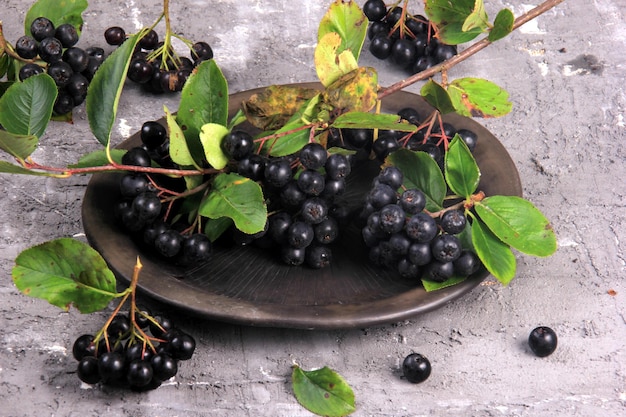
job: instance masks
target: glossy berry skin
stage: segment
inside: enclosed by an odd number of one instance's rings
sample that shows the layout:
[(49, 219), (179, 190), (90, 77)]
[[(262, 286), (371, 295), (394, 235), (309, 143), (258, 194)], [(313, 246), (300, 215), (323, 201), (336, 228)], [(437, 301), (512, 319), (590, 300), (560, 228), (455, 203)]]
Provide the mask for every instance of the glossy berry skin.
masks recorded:
[(443, 263), (454, 261), (461, 255), (462, 247), (460, 240), (456, 236), (444, 233), (437, 236), (431, 241), (431, 247), (433, 258)]
[(454, 209), (445, 212), (442, 216), (440, 221), (440, 225), (444, 232), (451, 234), (459, 234), (465, 229), (467, 221), (464, 213), (462, 210)]
[(339, 234), (339, 226), (336, 220), (332, 217), (328, 217), (314, 227), (314, 231), (315, 239), (318, 243), (323, 244), (330, 244), (338, 238)]
[(326, 202), (322, 199), (317, 197), (309, 198), (302, 203), (301, 212), (302, 219), (306, 222), (310, 224), (318, 224), (327, 218), (328, 214), (328, 206)]
[(57, 86), (61, 88), (66, 86), (69, 82), (72, 75), (73, 75), (73, 71), (69, 64), (65, 62), (61, 61), (57, 61), (50, 64), (47, 70), (48, 75), (50, 75), (55, 82)]
[(422, 355), (417, 353), (410, 353), (404, 360), (402, 366), (403, 374), (408, 381), (412, 383), (420, 383), (426, 380), (431, 375), (431, 365), (428, 359)]
[(373, 129), (343, 129), (343, 135), (346, 142), (351, 146), (358, 149), (363, 148), (371, 144), (373, 139)]
[(66, 91), (71, 95), (73, 100), (74, 106), (78, 106), (79, 104), (83, 103), (86, 98), (89, 84), (89, 81), (81, 74), (75, 72), (70, 78), (69, 82), (65, 87)]
[(67, 62), (75, 73), (79, 73), (86, 70), (89, 62), (89, 56), (86, 51), (80, 48), (76, 47), (70, 47), (65, 50), (62, 56), (62, 61)]
[(38, 45), (36, 41), (32, 37), (28, 36), (22, 36), (16, 41), (15, 48), (15, 52), (21, 57), (25, 59), (32, 59), (36, 57), (38, 53)]
[(322, 145), (318, 143), (307, 143), (301, 150), (299, 155), (300, 163), (307, 169), (315, 170), (320, 168), (325, 165), (328, 157), (326, 149)]
[(94, 336), (90, 334), (85, 334), (78, 337), (75, 341), (72, 348), (72, 354), (75, 359), (79, 361), (86, 356), (94, 356), (94, 346), (92, 343), (94, 339)]
[(69, 93), (64, 90), (60, 90), (53, 106), (53, 113), (56, 115), (63, 115), (71, 112), (75, 105), (73, 98)]
[(204, 234), (197, 233), (188, 237), (184, 242), (182, 247), (183, 263), (189, 265), (205, 262), (210, 258), (212, 251), (212, 245), (210, 239)]
[(306, 265), (314, 269), (320, 269), (326, 267), (330, 265), (332, 261), (332, 251), (328, 246), (324, 245), (312, 245), (306, 249), (305, 258)]
[(147, 151), (141, 147), (134, 147), (127, 151), (122, 157), (121, 161), (123, 165), (127, 165), (145, 167), (149, 167), (151, 164), (151, 159)]
[(410, 66), (414, 63), (417, 58), (417, 51), (415, 46), (412, 41), (406, 38), (402, 38), (397, 40), (392, 46), (391, 57), (394, 63), (400, 68), (406, 68)]
[(222, 140), (221, 147), (224, 152), (234, 160), (239, 161), (252, 153), (254, 146), (254, 141), (251, 135), (243, 131), (230, 131)]
[(30, 28), (31, 36), (37, 41), (41, 41), (46, 38), (54, 37), (55, 33), (55, 28), (52, 22), (48, 19), (44, 17), (38, 17), (32, 21)]
[(28, 78), (32, 76), (40, 74), (44, 72), (44, 69), (40, 66), (34, 63), (28, 63), (23, 66), (20, 70), (18, 75), (21, 82)]
[(62, 24), (56, 28), (54, 36), (55, 38), (59, 39), (64, 48), (68, 48), (74, 46), (78, 42), (79, 38), (78, 32), (75, 27), (71, 24), (66, 23)]
[(386, 15), (387, 9), (383, 0), (367, 0), (363, 6), (362, 10), (364, 14), (365, 14), (369, 21), (379, 21), (383, 19)]
[(377, 140), (373, 143), (372, 150), (380, 161), (382, 161), (391, 153), (400, 148), (400, 144), (395, 136), (388, 134), (384, 134), (379, 136)]
[(160, 316), (158, 315), (153, 317), (159, 326), (152, 322), (152, 320), (149, 324), (149, 328), (152, 335), (158, 338), (162, 338), (164, 334), (173, 329), (174, 326), (172, 322), (169, 318), (165, 316)]
[(438, 228), (434, 219), (425, 213), (418, 213), (409, 219), (406, 225), (406, 232), (409, 237), (416, 242), (423, 243), (429, 242), (438, 234)]
[(276, 159), (270, 161), (266, 164), (264, 173), (266, 182), (271, 186), (279, 188), (285, 186), (291, 179), (292, 173), (290, 165), (288, 159)]
[(419, 125), (420, 121), (420, 116), (417, 110), (411, 107), (406, 107), (397, 112), (399, 113), (398, 114), (402, 119), (407, 121), (412, 124)]
[(319, 172), (314, 170), (307, 169), (307, 170), (302, 171), (297, 180), (297, 184), (300, 189), (305, 193), (312, 196), (317, 196), (321, 194), (325, 187), (325, 179), (323, 175)]
[(389, 204), (393, 204), (397, 202), (397, 198), (396, 191), (390, 186), (386, 184), (379, 183), (373, 188), (369, 192), (366, 198), (366, 202), (370, 203), (374, 209), (379, 209)]
[(453, 276), (454, 272), (454, 267), (452, 262), (443, 263), (439, 261), (433, 261), (425, 266), (424, 279), (436, 282), (444, 282)]
[(154, 246), (158, 253), (167, 258), (172, 258), (177, 255), (180, 251), (183, 243), (183, 238), (179, 232), (170, 229), (155, 238)]
[(42, 40), (39, 45), (38, 50), (39, 55), (42, 60), (48, 63), (56, 62), (62, 59), (63, 49), (61, 42), (57, 39), (52, 37), (47, 37)]
[(168, 354), (164, 352), (161, 352), (151, 358), (151, 364), (153, 371), (153, 378), (154, 378), (160, 381), (165, 381), (171, 378), (177, 374), (178, 368), (177, 361)]
[(309, 224), (301, 221), (297, 221), (291, 224), (287, 232), (287, 240), (288, 244), (294, 248), (304, 248), (310, 245), (314, 238), (314, 231), (313, 227)]
[(144, 84), (150, 81), (154, 73), (154, 68), (146, 59), (142, 58), (136, 58), (131, 61), (129, 66), (127, 74), (128, 78), (132, 81), (140, 84)]
[[(262, 156), (255, 154), (251, 154), (238, 162), (237, 168), (237, 172), (241, 175), (251, 179), (255, 181), (261, 180), (264, 176), (264, 172), (266, 167), (266, 160)], [(289, 174), (289, 180), (291, 175)]]
[(545, 357), (550, 355), (556, 350), (558, 342), (556, 333), (550, 327), (540, 326), (534, 329), (533, 329), (529, 336), (528, 343), (534, 354), (539, 357)]
[(109, 45), (116, 46), (120, 45), (124, 42), (126, 38), (126, 34), (124, 29), (118, 26), (114, 26), (106, 29), (104, 35), (105, 40)]
[(140, 133), (140, 138), (143, 144), (149, 149), (155, 149), (161, 146), (168, 138), (168, 134), (166, 128), (161, 124), (155, 121), (148, 121), (143, 124)]
[(394, 42), (391, 38), (387, 37), (386, 33), (379, 33), (372, 38), (369, 46), (369, 50), (372, 54), (375, 57), (382, 60), (387, 59), (392, 53), (392, 49)]
[(149, 361), (144, 360), (134, 359), (128, 366), (128, 370), (126, 375), (128, 383), (132, 387), (143, 387), (147, 385), (151, 382), (153, 375), (153, 370), (151, 365)]
[(132, 202), (132, 210), (136, 213), (139, 220), (145, 222), (150, 222), (156, 219), (160, 214), (162, 205), (158, 196), (153, 192), (146, 192), (138, 195)]
[(77, 374), (79, 379), (83, 382), (90, 384), (94, 384), (98, 383), (101, 379), (98, 367), (98, 359), (93, 356), (85, 356), (79, 360), (77, 368)]
[(396, 233), (401, 231), (405, 223), (405, 213), (399, 205), (395, 204), (390, 204), (380, 209), (380, 229), (384, 232), (389, 234)]
[(459, 129), (456, 133), (458, 134), (468, 147), (471, 152), (473, 152), (476, 146), (478, 137), (476, 133), (467, 129)]
[(400, 188), (403, 182), (404, 177), (402, 171), (398, 168), (394, 166), (389, 166), (384, 168), (377, 176), (379, 182), (388, 185), (394, 189), (394, 190)]
[(410, 262), (418, 266), (422, 266), (426, 265), (431, 262), (432, 258), (432, 254), (429, 243), (412, 243), (408, 250), (408, 254), (407, 255)]
[(460, 256), (453, 262), (455, 274), (462, 276), (468, 276), (478, 271), (481, 266), (481, 262), (476, 254), (471, 251), (467, 250), (463, 250)]
[(133, 198), (140, 194), (149, 190), (150, 188), (150, 184), (146, 176), (141, 174), (134, 174), (130, 173), (125, 175), (124, 175), (120, 181), (120, 191), (123, 197)]
[(195, 350), (196, 344), (195, 339), (190, 335), (186, 333), (182, 332), (178, 332), (178, 334), (174, 335), (169, 342), (167, 346), (167, 351), (174, 359), (183, 360), (187, 360), (191, 358)]
[(138, 44), (140, 48), (147, 50), (151, 50), (155, 49), (159, 41), (158, 33), (154, 30), (152, 29), (144, 35), (141, 39)]
[(203, 61), (205, 61), (213, 58), (213, 51), (209, 44), (205, 42), (201, 41), (193, 44), (191, 48), (191, 52), (190, 54), (196, 65)]
[(112, 383), (121, 380), (124, 375), (125, 365), (124, 356), (118, 352), (113, 351), (111, 352), (105, 352), (100, 355), (98, 359), (98, 369), (101, 379), (106, 383)]
[(411, 214), (416, 214), (422, 211), (425, 207), (426, 203), (426, 199), (425, 195), (421, 190), (417, 189), (406, 189), (401, 195), (399, 199), (399, 203), (406, 213)]
[(420, 275), (420, 271), (418, 266), (412, 263), (406, 258), (401, 258), (396, 268), (401, 277), (409, 279), (417, 279)]
[(298, 186), (296, 180), (291, 180), (288, 184), (283, 187), (280, 192), (280, 200), (283, 205), (286, 209), (298, 209), (302, 203), (306, 200), (307, 196)]
[(289, 266), (298, 266), (304, 264), (305, 260), (306, 251), (306, 247), (298, 248), (288, 245), (281, 248), (281, 258), (284, 263)]

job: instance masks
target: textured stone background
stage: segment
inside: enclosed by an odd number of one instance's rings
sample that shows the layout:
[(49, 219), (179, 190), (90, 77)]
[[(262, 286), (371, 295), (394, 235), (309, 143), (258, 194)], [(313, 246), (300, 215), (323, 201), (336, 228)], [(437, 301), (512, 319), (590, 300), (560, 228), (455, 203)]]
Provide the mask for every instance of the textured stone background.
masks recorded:
[[(174, 380), (145, 395), (82, 385), (76, 376), (70, 345), (78, 335), (98, 329), (107, 312), (84, 316), (74, 311), (64, 313), (42, 301), (21, 296), (12, 284), (10, 274), (16, 254), (31, 245), (62, 236), (82, 237), (80, 208), (88, 177), (57, 180), (0, 175), (0, 279), (0, 416), (28, 416), (310, 416), (297, 404), (290, 387), (290, 367), (295, 360), (307, 369), (328, 365), (342, 374), (356, 391), (357, 416), (618, 416), (626, 414), (626, 333), (623, 241), (626, 200), (624, 189), (625, 129), (626, 0), (569, 0), (451, 71), (451, 77), (466, 75), (488, 78), (509, 90), (515, 108), (508, 117), (482, 122), (505, 144), (518, 168), (526, 195), (552, 220), (561, 248), (547, 260), (518, 256), (518, 277), (506, 288), (489, 279), (467, 295), (438, 310), (400, 323), (370, 328), (330, 331), (251, 328), (176, 316), (183, 327), (197, 337), (198, 348), (192, 360), (184, 363)], [(265, 85), (315, 80), (312, 58), (317, 25), (330, 0), (289, 1), (180, 0), (170, 5), (175, 28), (186, 37), (210, 42), (234, 92)], [(132, 31), (157, 19), (159, 7), (149, 0), (92, 0), (85, 17), (84, 35), (78, 46), (104, 45), (102, 32), (114, 23)], [(84, 106), (74, 112), (74, 126), (53, 123), (33, 156), (41, 163), (67, 164), (99, 146), (88, 130)], [(176, 110), (177, 97), (147, 96), (130, 84), (123, 94), (113, 136), (116, 143), (138, 130), (143, 122), (161, 117), (163, 104)], [(537, 325), (551, 325), (559, 334), (559, 348), (551, 357), (535, 358), (526, 346), (527, 334)], [(401, 379), (400, 362), (412, 350), (429, 356), (434, 370), (427, 382), (415, 386)], [(31, 1), (0, 0), (0, 15), (6, 36), (14, 42), (22, 33), (22, 21)], [(378, 67), (383, 86), (403, 76), (396, 70), (364, 53), (362, 63)], [(517, 16), (539, 2), (510, 2), (495, 0), (486, 2), (491, 15), (502, 6), (510, 7)], [(421, 1), (411, 1), (411, 10), (421, 10)], [(167, 306), (151, 303), (154, 308), (167, 311)]]

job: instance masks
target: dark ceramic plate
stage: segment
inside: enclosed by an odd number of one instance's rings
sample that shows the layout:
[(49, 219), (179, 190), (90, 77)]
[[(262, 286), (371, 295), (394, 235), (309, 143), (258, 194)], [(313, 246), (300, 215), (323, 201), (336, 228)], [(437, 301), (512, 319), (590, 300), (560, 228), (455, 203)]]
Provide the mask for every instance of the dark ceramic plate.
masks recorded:
[[(403, 279), (391, 272), (372, 267), (367, 260), (367, 251), (361, 243), (356, 230), (350, 230), (333, 252), (332, 266), (321, 270), (284, 266), (267, 250), (250, 247), (240, 247), (216, 250), (210, 263), (192, 270), (176, 267), (142, 250), (116, 223), (113, 216), (113, 205), (119, 198), (119, 174), (95, 174), (88, 185), (82, 211), (84, 230), (91, 245), (98, 250), (118, 277), (129, 282), (138, 254), (144, 264), (139, 283), (140, 289), (153, 298), (190, 313), (209, 319), (246, 325), (316, 329), (347, 328), (362, 327), (400, 321), (437, 308), (473, 289), (488, 275), (483, 269), (458, 285), (427, 293), (418, 282)], [(487, 130), (471, 119), (452, 114), (444, 118), (458, 128), (468, 128), (477, 133), (479, 138), (474, 154), (482, 172), (480, 187), (487, 195), (521, 195), (522, 188), (516, 167), (502, 144)], [(382, 110), (392, 114), (409, 105), (424, 115), (433, 110), (418, 95), (400, 91), (384, 101)], [(353, 191), (367, 188), (374, 173), (364, 171), (355, 175), (358, 183), (350, 187)], [(230, 109), (238, 109), (241, 102), (261, 89), (230, 95)], [(141, 143), (136, 133), (121, 146), (128, 149)], [(303, 84), (312, 88), (318, 84)]]

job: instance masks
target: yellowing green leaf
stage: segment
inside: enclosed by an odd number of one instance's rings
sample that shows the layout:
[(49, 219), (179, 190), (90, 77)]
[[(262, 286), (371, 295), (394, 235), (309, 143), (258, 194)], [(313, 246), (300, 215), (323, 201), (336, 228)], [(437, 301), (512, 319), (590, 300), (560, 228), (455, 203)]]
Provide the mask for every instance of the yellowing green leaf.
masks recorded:
[(218, 169), (223, 169), (227, 164), (229, 159), (227, 155), (222, 151), (221, 146), (222, 139), (228, 134), (228, 130), (224, 125), (212, 123), (208, 123), (202, 126), (200, 134), (200, 140), (204, 149), (206, 159), (213, 168)]
[(341, 36), (334, 32), (328, 32), (319, 41), (315, 49), (314, 58), (315, 66), (318, 77), (324, 86), (328, 86), (344, 75), (358, 68), (358, 64), (355, 58), (351, 52), (345, 50), (338, 54), (338, 49), (342, 42)]
[(457, 113), (469, 117), (499, 117), (508, 114), (511, 110), (512, 104), (509, 100), (509, 96), (508, 92), (494, 83), (487, 80), (477, 78), (468, 77), (456, 79), (449, 84), (447, 91)]
[(358, 60), (367, 31), (368, 21), (366, 17), (359, 6), (356, 1), (350, 1), (336, 0), (329, 8), (321, 20), (318, 29), (318, 43), (328, 32), (335, 32), (341, 36), (342, 42), (338, 50), (338, 54), (348, 49), (352, 54), (357, 62)]
[(354, 111), (367, 112), (373, 109), (377, 102), (378, 75), (375, 69), (370, 67), (360, 67), (355, 70), (341, 77), (329, 86), (323, 94), (323, 100), (334, 107), (346, 111)]
[(319, 94), (319, 90), (289, 86), (272, 85), (266, 88), (261, 92), (253, 95), (247, 100), (242, 103), (243, 109), (249, 122), (254, 126), (263, 130), (275, 130), (281, 128), (308, 100)]
[(483, 0), (475, 0), (475, 4), (473, 9), (471, 13), (466, 17), (462, 26), (462, 30), (466, 32), (471, 30), (478, 29), (483, 30), (488, 27), (488, 17), (486, 12), (484, 6)]

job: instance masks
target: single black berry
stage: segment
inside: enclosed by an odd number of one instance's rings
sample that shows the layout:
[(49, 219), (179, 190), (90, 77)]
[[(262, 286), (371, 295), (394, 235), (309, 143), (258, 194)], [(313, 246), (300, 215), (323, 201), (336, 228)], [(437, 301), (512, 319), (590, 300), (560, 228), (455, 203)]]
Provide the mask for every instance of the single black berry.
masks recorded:
[(321, 194), (325, 187), (325, 179), (323, 175), (319, 172), (311, 169), (306, 169), (299, 174), (297, 181), (298, 187), (305, 193), (309, 195), (316, 196)]
[(369, 21), (379, 21), (383, 19), (386, 15), (387, 9), (383, 0), (367, 0), (363, 6), (362, 10), (364, 14), (365, 14)]
[(208, 43), (201, 41), (192, 45), (191, 50), (191, 57), (197, 65), (198, 64), (203, 61), (208, 60), (213, 58), (213, 53), (212, 49)]
[(461, 243), (458, 237), (449, 234), (443, 233), (434, 238), (431, 243), (431, 247), (433, 258), (443, 263), (455, 261), (460, 256), (462, 249)]
[(21, 67), (18, 75), (21, 82), (32, 76), (40, 74), (44, 72), (44, 68), (34, 63), (28, 63)]
[(425, 195), (421, 190), (417, 189), (406, 189), (401, 195), (399, 199), (399, 203), (406, 213), (411, 214), (416, 214), (422, 211), (425, 207), (426, 203), (426, 199)]
[[(255, 181), (263, 179), (266, 166), (266, 160), (263, 156), (256, 154), (251, 154), (238, 162), (237, 168), (237, 172), (241, 175), (251, 179)], [(291, 175), (289, 172), (289, 181)]]
[(534, 329), (533, 329), (529, 336), (528, 341), (530, 347), (534, 354), (539, 357), (546, 357), (553, 353), (557, 347), (557, 335), (552, 328), (544, 326), (540, 326)]
[(32, 21), (30, 28), (31, 36), (37, 41), (41, 41), (45, 38), (50, 38), (54, 37), (55, 33), (55, 28), (52, 22), (48, 18), (44, 17), (38, 17)]
[(375, 57), (382, 60), (387, 59), (392, 53), (392, 48), (395, 41), (390, 38), (383, 32), (377, 34), (372, 38), (369, 46), (369, 50), (372, 54)]
[(61, 61), (57, 61), (50, 64), (47, 70), (48, 75), (50, 75), (55, 82), (57, 86), (61, 88), (66, 86), (69, 82), (72, 75), (73, 75), (73, 71), (71, 67), (68, 63)]
[(151, 358), (151, 363), (153, 371), (153, 378), (154, 378), (160, 381), (165, 381), (175, 376), (178, 370), (177, 361), (165, 352), (161, 352)]
[(423, 355), (416, 353), (411, 353), (404, 359), (402, 367), (405, 378), (412, 383), (420, 383), (426, 380), (431, 375), (431, 365), (428, 359)]
[(327, 218), (328, 214), (328, 206), (326, 202), (322, 199), (317, 197), (313, 197), (307, 199), (302, 203), (301, 212), (302, 219), (306, 222), (312, 224), (318, 224)]
[(321, 144), (317, 143), (309, 143), (301, 149), (299, 156), (300, 161), (303, 166), (308, 169), (315, 170), (321, 168), (326, 163), (327, 159), (327, 151)]
[(190, 265), (197, 264), (208, 260), (212, 252), (212, 244), (209, 238), (205, 234), (195, 233), (184, 240), (182, 248), (182, 257), (183, 263)]
[(128, 370), (126, 375), (127, 381), (131, 387), (143, 387), (147, 385), (151, 382), (153, 375), (153, 370), (150, 362), (144, 360), (136, 359), (128, 364)]
[(462, 232), (465, 228), (467, 223), (465, 215), (463, 211), (458, 209), (454, 209), (452, 210), (448, 210), (441, 216), (440, 224), (444, 232), (451, 234), (458, 234)]
[(79, 73), (86, 70), (89, 62), (89, 57), (88, 53), (84, 50), (80, 48), (76, 47), (70, 47), (65, 50), (62, 56), (62, 61), (67, 62), (75, 73)]
[(115, 351), (110, 352), (105, 352), (98, 356), (98, 368), (99, 374), (103, 382), (108, 383), (113, 383), (123, 379), (125, 367), (125, 362), (123, 354)]
[(79, 38), (78, 32), (72, 24), (66, 23), (62, 24), (56, 28), (54, 36), (56, 38), (60, 41), (64, 48), (68, 48), (74, 46), (78, 42)]
[(114, 26), (106, 29), (104, 35), (106, 42), (110, 45), (116, 46), (120, 45), (124, 42), (126, 38), (126, 34), (124, 29), (118, 26)]
[(38, 45), (34, 38), (27, 36), (22, 36), (16, 41), (15, 48), (15, 52), (21, 57), (25, 59), (32, 59), (36, 57), (38, 53)]
[(435, 220), (427, 214), (422, 212), (414, 215), (407, 221), (405, 230), (408, 236), (415, 241), (422, 243), (429, 242), (438, 234), (438, 228)]
[(166, 350), (174, 359), (183, 360), (187, 360), (191, 358), (195, 350), (196, 344), (195, 339), (190, 335), (186, 333), (182, 332), (177, 332), (171, 339), (168, 344)]
[(178, 232), (174, 230), (170, 229), (155, 238), (154, 245), (158, 253), (167, 258), (172, 258), (177, 255), (180, 251), (182, 246), (183, 240), (182, 235)]
[(251, 135), (244, 131), (236, 130), (228, 133), (222, 140), (221, 147), (224, 152), (234, 160), (239, 161), (252, 153), (254, 146), (254, 141)]
[(155, 149), (161, 146), (168, 139), (168, 135), (167, 130), (163, 125), (155, 121), (148, 121), (143, 124), (140, 133), (140, 138), (143, 144), (149, 149)]
[(94, 356), (94, 350), (95, 346), (93, 344), (94, 336), (91, 334), (85, 334), (78, 337), (75, 341), (72, 348), (72, 354), (75, 359), (80, 361), (83, 357), (88, 356)]
[(162, 205), (158, 196), (153, 192), (144, 192), (135, 197), (132, 203), (132, 210), (136, 213), (139, 220), (145, 222), (150, 222), (156, 219), (160, 214)]
[(481, 262), (478, 257), (475, 253), (469, 250), (463, 250), (460, 256), (453, 262), (455, 274), (462, 276), (468, 276), (478, 271), (481, 266)]
[(287, 241), (289, 245), (295, 248), (304, 248), (310, 245), (314, 238), (314, 231), (313, 226), (308, 223), (301, 221), (297, 221), (291, 224), (287, 232)]
[(38, 52), (41, 59), (46, 62), (50, 63), (61, 60), (63, 52), (63, 47), (61, 43), (58, 39), (51, 37), (47, 37), (39, 42)]
[(313, 245), (307, 248), (306, 247), (305, 259), (306, 265), (314, 269), (320, 269), (329, 266), (332, 260), (332, 251), (328, 246), (324, 245)]
[(268, 162), (265, 166), (264, 174), (266, 182), (271, 186), (279, 188), (285, 186), (291, 179), (292, 173), (290, 164), (287, 159), (273, 159)]
[(154, 73), (154, 67), (144, 58), (134, 58), (130, 63), (127, 74), (128, 77), (131, 81), (142, 84), (146, 83), (150, 81)]
[(151, 50), (155, 49), (159, 41), (158, 33), (154, 30), (152, 29), (144, 35), (140, 40), (138, 44), (140, 48), (147, 50)]
[(99, 361), (96, 357), (92, 356), (85, 356), (79, 360), (77, 368), (77, 374), (79, 379), (84, 382), (88, 384), (95, 384), (99, 382), (101, 378), (98, 365)]

